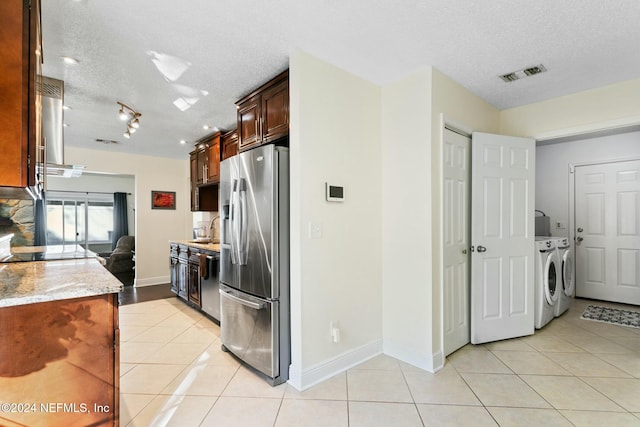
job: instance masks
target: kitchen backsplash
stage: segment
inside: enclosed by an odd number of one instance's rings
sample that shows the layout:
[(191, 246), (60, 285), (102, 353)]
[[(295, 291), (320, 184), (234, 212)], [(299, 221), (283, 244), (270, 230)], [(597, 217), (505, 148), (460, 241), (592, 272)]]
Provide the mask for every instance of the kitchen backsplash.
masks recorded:
[(0, 199), (0, 236), (12, 233), (15, 234), (10, 244), (13, 246), (32, 246), (34, 242), (34, 233), (35, 229), (34, 216), (34, 201), (27, 199)]

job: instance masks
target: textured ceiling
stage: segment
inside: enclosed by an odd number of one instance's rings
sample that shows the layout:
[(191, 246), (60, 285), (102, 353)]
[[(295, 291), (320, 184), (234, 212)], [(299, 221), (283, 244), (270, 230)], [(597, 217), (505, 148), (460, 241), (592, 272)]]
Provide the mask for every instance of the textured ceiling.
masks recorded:
[[(312, 2), (293, 0), (188, 0), (42, 0), (44, 75), (65, 80), (65, 103), (73, 109), (65, 111), (65, 141), (66, 145), (187, 159), (195, 140), (211, 132), (202, 129), (205, 124), (223, 129), (235, 128), (235, 100), (287, 67), (290, 51), (300, 49), (382, 86), (427, 66), (433, 66), (500, 110), (640, 77), (640, 0), (542, 0), (532, 1), (510, 0), (323, 0)], [(142, 113), (140, 130), (127, 140), (122, 135), (127, 126), (117, 118), (117, 101), (125, 102)], [(507, 84), (497, 76), (542, 63), (548, 72)], [(80, 60), (80, 64), (63, 65), (60, 56), (71, 56)], [(114, 140), (119, 144), (105, 145), (95, 139)]]

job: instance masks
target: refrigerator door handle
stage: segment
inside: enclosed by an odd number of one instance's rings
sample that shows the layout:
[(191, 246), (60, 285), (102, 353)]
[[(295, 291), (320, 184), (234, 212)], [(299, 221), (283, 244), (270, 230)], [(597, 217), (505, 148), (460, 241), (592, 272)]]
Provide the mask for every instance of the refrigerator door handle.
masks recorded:
[(236, 255), (237, 242), (237, 236), (238, 232), (237, 227), (238, 210), (236, 198), (238, 181), (234, 179), (231, 186), (230, 203), (230, 228), (231, 260), (232, 264), (237, 265), (238, 263), (238, 259)]
[(265, 303), (258, 303), (251, 301), (249, 301), (234, 295), (223, 290), (220, 290), (221, 293), (223, 293), (225, 297), (230, 299), (238, 303), (253, 309), (255, 310), (259, 310), (264, 308), (265, 307)]
[(238, 238), (238, 260), (240, 265), (246, 265), (248, 260), (248, 225), (247, 200), (246, 181), (241, 178), (238, 191), (239, 195), (240, 213), (240, 232)]

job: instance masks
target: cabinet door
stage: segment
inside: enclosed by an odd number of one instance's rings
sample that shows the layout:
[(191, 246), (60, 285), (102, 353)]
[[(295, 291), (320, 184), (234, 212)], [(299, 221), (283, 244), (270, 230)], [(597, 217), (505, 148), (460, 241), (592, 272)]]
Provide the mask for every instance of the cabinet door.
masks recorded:
[(170, 259), (170, 277), (171, 291), (176, 294), (179, 294), (179, 282), (178, 259), (172, 256)]
[(35, 103), (30, 100), (30, 96), (34, 87), (34, 83), (30, 67), (31, 48), (29, 44), (29, 2), (22, 0), (3, 0), (0, 4), (0, 15), (2, 19), (2, 31), (0, 31), (0, 40), (3, 54), (0, 63), (0, 72), (2, 76), (0, 80), (0, 93), (2, 97), (0, 105), (0, 169), (0, 186), (25, 187), (29, 184), (28, 175), (28, 156), (32, 153), (28, 134), (36, 120), (30, 121), (29, 118), (35, 107)]
[(205, 175), (206, 155), (206, 151), (204, 148), (196, 151), (196, 183), (201, 184), (205, 182), (206, 174)]
[(260, 95), (257, 95), (240, 104), (237, 112), (238, 132), (238, 146), (240, 151), (251, 147), (260, 143), (261, 139), (260, 119), (261, 113), (261, 99)]
[(198, 153), (194, 152), (190, 154), (190, 173), (191, 195), (191, 211), (197, 211), (199, 207), (198, 204), (197, 183), (196, 178), (197, 180), (197, 154)]
[(178, 295), (184, 299), (188, 299), (187, 287), (188, 279), (188, 261), (180, 259), (178, 265)]
[(262, 127), (262, 143), (269, 143), (289, 134), (289, 89), (288, 80), (284, 80), (276, 85), (264, 91), (262, 95)]
[(238, 152), (238, 138), (237, 129), (229, 132), (222, 136), (222, 160), (235, 156)]
[(207, 151), (207, 165), (206, 169), (207, 173), (207, 183), (215, 183), (219, 182), (220, 178), (220, 136), (218, 133), (214, 138), (209, 144)]

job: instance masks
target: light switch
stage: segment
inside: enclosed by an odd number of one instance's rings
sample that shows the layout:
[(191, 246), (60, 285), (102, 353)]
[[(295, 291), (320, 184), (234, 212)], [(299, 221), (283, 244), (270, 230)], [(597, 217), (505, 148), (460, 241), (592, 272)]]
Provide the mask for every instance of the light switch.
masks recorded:
[(320, 223), (316, 223), (310, 222), (309, 225), (309, 238), (313, 239), (317, 239), (322, 238), (323, 231), (322, 230), (322, 224)]

